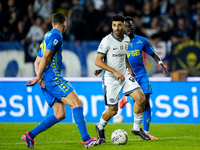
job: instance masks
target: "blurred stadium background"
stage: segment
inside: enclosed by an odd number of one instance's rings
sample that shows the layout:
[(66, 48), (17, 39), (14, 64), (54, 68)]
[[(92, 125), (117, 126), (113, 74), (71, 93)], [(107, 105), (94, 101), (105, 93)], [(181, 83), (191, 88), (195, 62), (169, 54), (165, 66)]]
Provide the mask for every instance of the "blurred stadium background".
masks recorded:
[[(120, 14), (134, 17), (137, 28), (136, 34), (141, 35), (147, 38), (170, 71), (169, 77), (164, 77), (158, 65), (148, 56), (144, 54), (144, 61), (152, 83), (153, 93), (151, 96), (152, 118), (152, 123), (200, 123), (199, 110), (200, 105), (198, 93), (200, 89), (199, 77), (200, 71), (200, 0), (28, 0), (24, 1), (18, 0), (0, 0), (0, 118), (0, 122), (40, 122), (43, 118), (52, 113), (52, 111), (46, 104), (38, 85), (28, 88), (24, 86), (29, 77), (35, 77), (33, 63), (39, 49), (40, 43), (45, 33), (51, 29), (51, 17), (53, 13), (58, 12), (64, 13), (68, 18), (68, 26), (66, 31), (63, 36), (64, 44), (62, 74), (65, 77), (72, 83), (84, 104), (84, 113), (88, 122), (98, 122), (102, 112), (105, 108), (101, 86), (101, 79), (94, 76), (93, 72), (97, 68), (94, 63), (97, 48), (101, 39), (112, 31), (111, 26), (111, 17), (116, 14)], [(127, 104), (127, 107), (118, 113), (124, 115), (124, 122), (132, 122), (131, 106)], [(67, 109), (67, 114), (71, 117), (67, 117), (66, 122), (73, 122), (71, 110)]]

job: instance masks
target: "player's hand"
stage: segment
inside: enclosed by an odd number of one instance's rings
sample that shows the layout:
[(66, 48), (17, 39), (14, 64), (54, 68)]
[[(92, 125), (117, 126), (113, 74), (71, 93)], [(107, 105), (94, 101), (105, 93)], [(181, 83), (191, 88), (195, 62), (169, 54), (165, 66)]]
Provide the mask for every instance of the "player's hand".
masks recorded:
[(40, 77), (42, 78), (38, 81), (38, 85), (39, 84), (41, 88), (46, 88), (45, 82), (43, 81), (43, 77)]
[(38, 77), (34, 78), (30, 80), (29, 80), (25, 86), (34, 86), (40, 79), (41, 78), (36, 78)]
[(162, 72), (166, 75), (170, 74), (169, 73), (167, 68), (164, 64), (160, 64)]
[(120, 81), (124, 81), (125, 78), (123, 74), (117, 71), (115, 71), (114, 74), (116, 78)]
[(99, 70), (95, 70), (94, 72), (95, 76), (97, 76), (104, 70), (100, 69)]

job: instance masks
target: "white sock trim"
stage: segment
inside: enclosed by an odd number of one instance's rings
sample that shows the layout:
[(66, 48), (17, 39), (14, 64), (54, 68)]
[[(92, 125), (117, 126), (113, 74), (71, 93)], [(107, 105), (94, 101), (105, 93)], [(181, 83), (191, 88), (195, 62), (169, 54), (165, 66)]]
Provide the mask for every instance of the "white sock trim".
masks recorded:
[(100, 121), (97, 126), (100, 130), (104, 129), (108, 122), (106, 121), (105, 121), (101, 116)]

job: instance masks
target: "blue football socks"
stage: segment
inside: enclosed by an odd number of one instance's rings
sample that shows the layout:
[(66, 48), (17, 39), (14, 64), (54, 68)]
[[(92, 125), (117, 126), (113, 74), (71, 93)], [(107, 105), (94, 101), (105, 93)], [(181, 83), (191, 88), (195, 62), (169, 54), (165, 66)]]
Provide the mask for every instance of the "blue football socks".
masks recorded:
[(143, 119), (144, 121), (144, 128), (143, 126), (144, 131), (148, 131), (147, 132), (149, 131), (149, 127), (151, 119), (151, 110), (150, 106), (148, 107), (147, 107), (144, 113)]
[(59, 122), (59, 120), (53, 115), (50, 116), (46, 118), (37, 126), (29, 132), (29, 136), (33, 139), (34, 139), (36, 135), (43, 131), (44, 131), (49, 128), (55, 124)]
[(73, 109), (72, 108), (73, 112), (74, 120), (78, 128), (82, 138), (83, 142), (85, 142), (91, 139), (91, 138), (88, 133), (87, 130), (86, 124), (83, 114), (83, 107), (77, 107)]

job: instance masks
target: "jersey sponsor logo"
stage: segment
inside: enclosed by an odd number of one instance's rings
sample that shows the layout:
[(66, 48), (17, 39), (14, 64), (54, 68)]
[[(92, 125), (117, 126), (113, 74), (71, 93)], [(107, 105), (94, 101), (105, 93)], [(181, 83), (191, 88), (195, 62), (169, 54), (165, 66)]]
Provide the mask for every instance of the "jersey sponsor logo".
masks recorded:
[(113, 57), (123, 57), (127, 54), (112, 54)]
[(53, 46), (56, 46), (58, 42), (58, 40), (56, 38), (53, 43)]
[(141, 43), (140, 39), (136, 44), (144, 43), (142, 41)]
[(119, 48), (113, 48), (113, 50), (117, 50)]
[(140, 50), (133, 50), (131, 51), (127, 51), (127, 57), (134, 56), (139, 56), (140, 54)]

